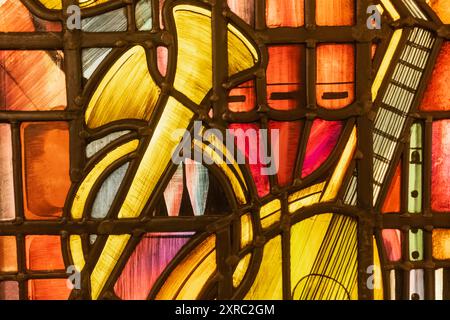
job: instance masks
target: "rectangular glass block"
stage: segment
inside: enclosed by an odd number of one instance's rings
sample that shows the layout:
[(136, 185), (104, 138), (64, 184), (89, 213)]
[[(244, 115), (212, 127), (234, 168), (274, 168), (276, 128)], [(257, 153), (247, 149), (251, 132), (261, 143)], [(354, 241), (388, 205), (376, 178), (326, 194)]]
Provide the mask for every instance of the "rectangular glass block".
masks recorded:
[(355, 8), (355, 0), (316, 0), (316, 24), (320, 26), (350, 26), (354, 24)]
[(15, 217), (15, 210), (14, 187), (13, 171), (12, 152), (12, 141), (10, 125), (8, 124), (0, 124), (0, 221), (4, 221), (13, 220)]
[(450, 258), (450, 229), (434, 229), (432, 232), (433, 257), (438, 260), (449, 260)]
[(432, 136), (432, 174), (431, 197), (431, 204), (432, 210), (440, 212), (450, 212), (450, 182), (450, 120), (441, 120), (433, 123)]
[(17, 255), (16, 238), (13, 236), (0, 236), (0, 272), (17, 272)]
[(419, 229), (411, 229), (409, 232), (409, 259), (412, 261), (419, 261), (423, 260), (423, 230)]
[(67, 300), (69, 297), (71, 291), (70, 284), (67, 279), (34, 279), (28, 281), (28, 298), (31, 300)]
[(266, 0), (266, 24), (269, 28), (284, 27), (299, 27), (304, 25), (304, 0)]
[(425, 296), (424, 289), (424, 270), (422, 269), (414, 269), (410, 271), (409, 296), (409, 300), (424, 300)]
[(228, 100), (228, 107), (230, 111), (235, 112), (247, 112), (253, 110), (256, 106), (257, 101), (256, 100), (255, 84), (254, 81), (248, 81), (231, 90), (230, 89)]
[(23, 166), (24, 202), (25, 217), (28, 219), (55, 219), (61, 216), (66, 197), (71, 184), (69, 173), (69, 140), (68, 123), (64, 122), (39, 122), (34, 123), (23, 123), (21, 127), (21, 135), (23, 159), (22, 162)]
[(317, 104), (322, 107), (328, 109), (340, 109), (349, 105), (353, 102), (355, 95), (355, 49), (353, 45), (349, 44), (322, 44), (317, 46), (316, 69), (317, 76), (316, 83), (316, 94)]
[(64, 270), (65, 268), (62, 255), (61, 239), (59, 236), (39, 235), (25, 236), (26, 256), (26, 265), (28, 270), (46, 270), (50, 271), (55, 270)]
[(67, 105), (65, 75), (61, 67), (63, 64), (63, 53), (58, 51), (39, 51), (35, 50), (29, 51), (14, 50), (9, 51), (0, 51), (0, 110), (15, 111), (37, 111), (60, 110), (64, 109)]
[(19, 287), (18, 282), (12, 281), (2, 281), (4, 282), (0, 282), (0, 300), (19, 300)]
[(282, 45), (280, 46), (273, 46), (269, 47), (269, 62), (266, 73), (267, 79), (267, 97), (269, 105), (272, 109), (281, 110), (291, 110), (297, 108), (301, 99), (304, 94), (302, 70), (303, 46), (297, 45)]

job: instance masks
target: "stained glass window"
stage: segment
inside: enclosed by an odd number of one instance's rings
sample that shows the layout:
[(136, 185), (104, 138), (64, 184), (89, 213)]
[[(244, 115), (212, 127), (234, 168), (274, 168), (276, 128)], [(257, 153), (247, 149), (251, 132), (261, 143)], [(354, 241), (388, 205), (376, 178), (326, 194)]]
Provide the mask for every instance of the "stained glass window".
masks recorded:
[(128, 0), (0, 0), (0, 300), (99, 299), (148, 300), (187, 299), (388, 300), (450, 299), (450, 97), (447, 88), (450, 81), (450, 16), (448, 0)]

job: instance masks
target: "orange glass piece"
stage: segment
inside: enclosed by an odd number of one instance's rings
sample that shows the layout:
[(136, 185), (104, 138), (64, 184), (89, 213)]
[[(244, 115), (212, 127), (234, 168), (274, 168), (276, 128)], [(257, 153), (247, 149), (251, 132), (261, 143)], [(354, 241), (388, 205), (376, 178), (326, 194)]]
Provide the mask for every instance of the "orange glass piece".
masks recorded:
[(355, 94), (355, 53), (354, 46), (350, 44), (323, 44), (317, 46), (317, 63), (316, 67), (317, 73), (316, 96), (318, 105), (327, 109), (340, 109), (349, 105), (353, 102)]
[(26, 265), (28, 270), (64, 270), (65, 268), (62, 255), (61, 240), (59, 236), (39, 235), (35, 235), (31, 236), (26, 236), (25, 240), (26, 252)]
[(304, 25), (304, 0), (266, 0), (266, 23), (269, 28), (284, 27), (299, 27)]
[(33, 111), (61, 110), (65, 108), (67, 103), (66, 98), (65, 75), (58, 64), (62, 62), (62, 52), (52, 52), (53, 58), (48, 52), (42, 51), (24, 51), (16, 50), (14, 51), (0, 51), (0, 110)]
[[(272, 142), (272, 153), (274, 153), (275, 161), (279, 165), (277, 174), (278, 180), (278, 185), (285, 186), (292, 183), (296, 162), (301, 132), (303, 123), (299, 121), (291, 122), (281, 122), (269, 121), (269, 131), (272, 135), (274, 134), (273, 130), (279, 130), (279, 140), (277, 145)], [(274, 151), (274, 148), (278, 148), (278, 152)]]
[(450, 42), (446, 41), (443, 45), (437, 59), (432, 75), (421, 104), (420, 109), (426, 111), (441, 111), (450, 110), (450, 90), (448, 90), (450, 79)]
[(16, 238), (13, 236), (0, 236), (0, 272), (17, 272), (17, 255)]
[(294, 109), (298, 106), (301, 95), (302, 70), (301, 66), (302, 52), (302, 46), (296, 45), (282, 45), (280, 46), (272, 46), (268, 48), (269, 54), (269, 61), (266, 73), (267, 79), (267, 98), (270, 107), (277, 110), (290, 110)]
[(401, 186), (401, 162), (397, 167), (388, 190), (387, 195), (381, 210), (382, 213), (396, 213), (400, 212), (400, 208)]
[(0, 0), (0, 32), (24, 32), (43, 31), (41, 30), (58, 32), (62, 30), (62, 25), (58, 22), (44, 21), (37, 17), (32, 15), (26, 7), (19, 0)]
[(316, 0), (316, 24), (320, 26), (349, 26), (354, 24), (355, 6), (356, 1), (352, 0)]
[(28, 298), (31, 300), (68, 300), (71, 290), (69, 287), (69, 283), (67, 279), (36, 279), (28, 281)]
[(28, 219), (55, 219), (61, 216), (67, 193), (70, 187), (69, 164), (69, 139), (68, 124), (65, 122), (41, 122), (39, 123), (24, 123), (21, 127), (21, 137), (22, 143), (23, 165), (24, 197), (25, 217)]
[(432, 170), (431, 193), (431, 207), (433, 211), (444, 212), (450, 212), (450, 183), (449, 185), (450, 177), (450, 120), (441, 120), (433, 123), (432, 134)]
[(448, 1), (449, 0), (426, 0), (428, 4), (435, 12), (441, 20), (442, 22), (446, 24), (450, 24), (450, 7)]
[(256, 105), (256, 97), (255, 86), (254, 81), (249, 81), (242, 84), (235, 88), (230, 91), (228, 101), (229, 101), (228, 106), (229, 110), (233, 112), (246, 112), (250, 111), (254, 109)]
[(14, 220), (15, 214), (14, 185), (13, 174), (12, 151), (12, 143), (11, 130), (9, 124), (0, 124), (0, 221)]

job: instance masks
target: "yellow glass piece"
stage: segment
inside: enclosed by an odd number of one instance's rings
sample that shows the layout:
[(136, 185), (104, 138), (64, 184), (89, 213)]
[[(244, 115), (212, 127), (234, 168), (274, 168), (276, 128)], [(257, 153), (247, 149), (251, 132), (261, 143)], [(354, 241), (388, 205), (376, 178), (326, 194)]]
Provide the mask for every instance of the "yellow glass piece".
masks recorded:
[(354, 154), (356, 147), (357, 142), (357, 138), (356, 127), (354, 127), (348, 141), (337, 165), (322, 197), (321, 202), (325, 202), (334, 200), (342, 184), (344, 176), (350, 164)]
[(255, 48), (245, 36), (236, 28), (232, 25), (228, 23), (228, 52), (229, 76), (231, 76), (252, 67), (257, 63), (258, 59), (258, 54)]
[(194, 145), (201, 149), (204, 155), (210, 158), (221, 170), (227, 177), (232, 187), (237, 200), (241, 204), (245, 204), (247, 201), (246, 196), (244, 190), (240, 181), (233, 171), (230, 168), (220, 155), (212, 148), (204, 144), (197, 140), (194, 140)]
[(218, 137), (214, 135), (204, 135), (206, 129), (203, 126), (200, 133), (205, 141), (209, 142), (214, 148), (217, 151), (215, 152), (220, 151), (225, 157), (225, 159), (224, 159), (227, 164), (231, 164), (237, 173), (238, 173), (240, 180), (244, 186), (244, 187), (247, 191), (247, 186), (244, 179), (242, 171), (232, 154)]
[[(60, 0), (39, 0), (46, 8), (50, 9), (61, 10), (62, 8), (62, 1)], [(111, 0), (79, 0), (79, 3), (81, 8), (92, 7), (109, 1)]]
[(69, 239), (70, 243), (70, 250), (75, 268), (79, 272), (81, 272), (84, 267), (85, 263), (85, 262), (82, 245), (81, 237), (78, 235), (71, 235)]
[(374, 283), (374, 300), (383, 300), (383, 285), (381, 267), (380, 258), (377, 243), (375, 237), (373, 237), (374, 259), (374, 268), (373, 272), (374, 280), (373, 285)]
[(400, 15), (390, 0), (381, 0), (382, 3), (386, 9), (393, 20), (395, 21), (399, 19), (400, 19)]
[(300, 280), (308, 275), (312, 269), (317, 253), (321, 246), (333, 214), (320, 214), (304, 220), (292, 226), (291, 231), (291, 290), (294, 291), (295, 287)]
[(79, 0), (80, 6), (82, 8), (95, 6), (100, 4), (105, 3), (112, 0)]
[(291, 228), (291, 291), (294, 299), (335, 299), (339, 300), (352, 299), (357, 299), (357, 244), (356, 221), (348, 217), (330, 214), (321, 214), (302, 221)]
[(86, 110), (86, 124), (91, 128), (96, 128), (115, 121), (123, 119), (130, 119), (149, 120), (156, 106), (160, 92), (161, 91), (152, 78), (148, 70), (146, 56), (144, 48), (140, 46), (135, 46), (123, 54), (114, 64), (106, 74), (95, 91)]
[(46, 8), (50, 9), (61, 10), (62, 8), (62, 0), (39, 0)]
[(178, 5), (173, 8), (174, 17), (177, 33), (178, 52), (176, 74), (174, 84), (174, 88), (184, 94), (196, 104), (200, 104), (209, 91), (212, 87), (212, 45), (211, 12), (203, 8), (191, 5)]
[(94, 268), (90, 278), (91, 284), (91, 296), (93, 300), (96, 300), (99, 296), (105, 284), (116, 264), (123, 252), (131, 236), (127, 234), (125, 235), (113, 235), (109, 236), (98, 261)]
[(324, 188), (326, 183), (322, 181), (322, 183), (317, 184), (304, 189), (292, 194), (288, 197), (288, 201), (289, 205), (288, 208), (290, 213), (294, 213), (298, 210), (304, 207), (310, 206), (319, 202), (322, 195), (322, 192)]
[(187, 282), (182, 288), (178, 294), (175, 299), (178, 300), (194, 300), (199, 298), (199, 295), (203, 289), (206, 283), (213, 275), (216, 269), (216, 251), (214, 250), (208, 254), (208, 255), (204, 260), (194, 271), (189, 277)]
[(242, 216), (241, 217), (241, 248), (245, 248), (246, 246), (251, 244), (253, 240), (253, 229), (252, 220), (250, 214), (246, 214)]
[(384, 56), (381, 64), (374, 81), (372, 87), (372, 100), (375, 101), (379, 91), (389, 67), (395, 53), (399, 44), (403, 31), (402, 29), (397, 29), (393, 34), (387, 50)]
[(382, 5), (380, 4), (376, 5), (376, 6), (378, 10), (381, 15), (384, 14), (384, 9)]
[(171, 160), (173, 152), (182, 139), (183, 133), (183, 129), (187, 129), (194, 113), (170, 96), (163, 113), (143, 157), (134, 179), (118, 215), (119, 218), (135, 218), (139, 216), (152, 193), (159, 182), (161, 177)]
[(281, 212), (279, 211), (277, 212), (276, 212), (272, 215), (268, 216), (265, 218), (261, 220), (261, 225), (263, 229), (265, 229), (269, 228), (275, 224), (280, 222), (281, 218)]
[(266, 229), (278, 222), (280, 221), (281, 217), (281, 204), (280, 200), (276, 199), (261, 207), (260, 212), (261, 224), (263, 229)]
[(215, 235), (212, 235), (195, 248), (170, 274), (161, 288), (156, 297), (156, 300), (190, 299), (196, 299), (201, 292), (207, 280), (212, 277), (216, 270), (216, 256), (215, 251), (216, 239)]
[[(175, 89), (183, 93), (195, 103), (199, 105), (212, 87), (212, 38), (211, 11), (203, 8), (192, 5), (183, 4), (175, 6), (173, 10), (177, 34), (178, 51), (177, 61), (182, 62), (177, 64), (176, 75), (174, 83)], [(237, 73), (253, 67), (258, 60), (258, 54), (254, 45), (234, 26), (229, 23), (228, 30), (229, 76), (233, 75)], [(195, 86), (191, 85), (195, 82)]]
[(71, 212), (72, 218), (77, 219), (81, 219), (85, 208), (86, 201), (90, 193), (92, 188), (95, 183), (106, 169), (117, 160), (122, 157), (136, 150), (140, 141), (134, 140), (120, 146), (106, 155), (89, 173), (81, 184), (74, 198)]
[(433, 257), (438, 260), (446, 260), (450, 259), (450, 229), (434, 229), (432, 233), (433, 253)]
[(282, 287), (282, 259), (281, 236), (278, 236), (265, 243), (262, 261), (258, 273), (254, 282), (244, 299), (247, 300), (280, 300), (283, 298)]
[(252, 255), (249, 253), (240, 260), (233, 274), (233, 286), (236, 288), (240, 285), (248, 269), (251, 259)]

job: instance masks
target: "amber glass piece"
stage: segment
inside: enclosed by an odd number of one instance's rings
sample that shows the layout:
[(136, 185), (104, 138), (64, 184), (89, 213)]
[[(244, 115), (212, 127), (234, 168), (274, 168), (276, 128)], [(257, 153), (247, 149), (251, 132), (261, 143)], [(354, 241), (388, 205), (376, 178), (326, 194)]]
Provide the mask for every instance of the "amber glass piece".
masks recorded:
[(448, 90), (450, 81), (450, 42), (446, 41), (443, 45), (439, 54), (433, 71), (432, 76), (427, 88), (423, 99), (420, 108), (425, 111), (441, 111), (450, 110), (450, 90)]
[(435, 259), (442, 260), (449, 260), (450, 258), (450, 229), (435, 229), (432, 233), (433, 252), (433, 256)]
[(354, 24), (354, 20), (355, 2), (357, 1), (351, 0), (316, 0), (316, 24), (320, 26), (349, 26)]
[(294, 109), (298, 106), (301, 95), (302, 70), (301, 66), (302, 50), (302, 46), (296, 45), (283, 45), (279, 46), (273, 46), (269, 47), (269, 62), (266, 73), (267, 79), (267, 98), (270, 107), (277, 110), (290, 110)]
[(37, 235), (26, 236), (25, 240), (26, 250), (26, 265), (28, 270), (64, 270), (65, 268), (62, 255), (61, 241), (59, 236)]
[(436, 13), (443, 23), (448, 24), (450, 24), (450, 7), (448, 1), (449, 0), (426, 0), (427, 4), (431, 5), (430, 6)]
[(23, 163), (24, 201), (25, 217), (28, 219), (55, 219), (61, 216), (67, 193), (70, 187), (69, 166), (69, 139), (68, 124), (64, 122), (42, 122), (38, 123), (24, 123), (21, 127), (21, 132)]
[(16, 238), (13, 236), (0, 236), (0, 272), (17, 272), (17, 255)]
[(349, 105), (353, 102), (355, 93), (354, 91), (355, 71), (355, 57), (354, 46), (350, 44), (324, 44), (317, 47), (317, 79), (316, 92), (317, 104), (322, 107), (328, 109), (340, 109)]
[(71, 290), (69, 287), (69, 283), (67, 279), (36, 279), (28, 281), (28, 298), (31, 300), (68, 300)]
[(266, 0), (266, 23), (269, 28), (282, 27), (298, 27), (304, 25), (304, 0)]

